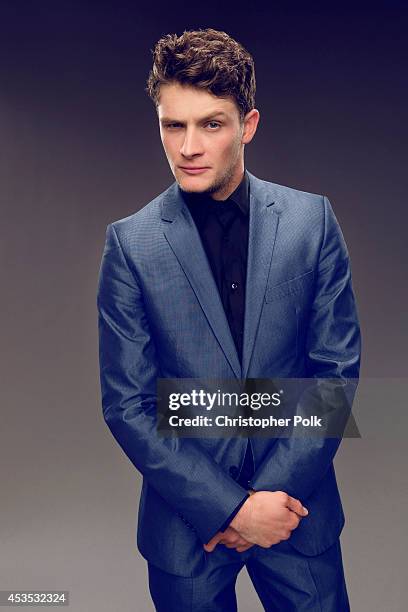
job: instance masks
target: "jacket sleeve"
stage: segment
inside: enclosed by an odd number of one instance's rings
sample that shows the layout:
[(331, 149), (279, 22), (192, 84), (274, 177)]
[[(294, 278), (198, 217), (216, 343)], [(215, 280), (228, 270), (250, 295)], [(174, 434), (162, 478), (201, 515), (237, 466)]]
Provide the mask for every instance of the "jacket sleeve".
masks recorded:
[[(343, 236), (328, 199), (323, 197), (324, 223), (323, 237), (319, 258), (314, 298), (307, 325), (306, 344), (306, 365), (308, 377), (321, 379), (328, 378), (344, 381), (346, 389), (347, 405), (350, 412), (359, 374), (360, 354), (360, 331), (356, 306), (352, 286), (350, 262)], [(282, 490), (304, 502), (317, 486), (330, 466), (341, 441), (340, 437), (292, 437), (278, 439), (255, 473), (250, 485), (254, 490)]]
[(196, 531), (203, 543), (207, 543), (233, 511), (246, 493), (245, 489), (235, 482), (194, 439), (158, 437), (156, 426), (156, 381), (160, 374), (156, 350), (149, 328), (140, 287), (134, 272), (129, 267), (114, 225), (107, 226), (105, 246), (100, 267), (97, 299), (98, 315), (100, 376), (102, 403), (104, 419), (113, 435), (134, 466), (141, 472), (148, 482)]

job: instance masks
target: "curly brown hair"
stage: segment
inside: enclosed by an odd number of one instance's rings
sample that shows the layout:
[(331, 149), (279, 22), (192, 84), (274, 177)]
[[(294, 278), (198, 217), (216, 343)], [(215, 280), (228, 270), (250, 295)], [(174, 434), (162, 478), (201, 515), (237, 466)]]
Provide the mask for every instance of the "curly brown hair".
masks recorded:
[(182, 35), (169, 34), (158, 40), (152, 52), (153, 56), (153, 65), (148, 77), (146, 91), (157, 107), (159, 100), (161, 85), (176, 82), (185, 85), (190, 85), (207, 90), (218, 97), (232, 97), (237, 105), (241, 121), (248, 112), (254, 108), (256, 87), (254, 63), (253, 58), (243, 46), (223, 31), (208, 28), (198, 30), (184, 31)]

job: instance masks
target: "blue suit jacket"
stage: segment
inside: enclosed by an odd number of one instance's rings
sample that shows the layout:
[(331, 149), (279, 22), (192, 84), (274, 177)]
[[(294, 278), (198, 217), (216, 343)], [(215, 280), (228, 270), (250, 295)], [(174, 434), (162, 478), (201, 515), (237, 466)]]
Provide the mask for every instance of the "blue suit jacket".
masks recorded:
[[(221, 301), (195, 225), (175, 183), (139, 211), (108, 226), (100, 271), (98, 292), (100, 377), (104, 418), (114, 437), (143, 477), (138, 519), (137, 546), (144, 557), (161, 569), (182, 576), (196, 575), (207, 554), (203, 549), (245, 495), (245, 491), (230, 474), (229, 468), (242, 465), (247, 442), (245, 438), (216, 439), (160, 438), (155, 429), (156, 378), (259, 378), (308, 377), (358, 378), (360, 355), (360, 333), (352, 285), (349, 257), (344, 240), (328, 198), (261, 180), (250, 174), (250, 217), (243, 354), (241, 366)], [(254, 490), (282, 490), (302, 501), (310, 511), (288, 541), (305, 555), (318, 555), (333, 543), (342, 530), (344, 519), (332, 461), (341, 440), (330, 438), (252, 438), (255, 472), (251, 485)]]

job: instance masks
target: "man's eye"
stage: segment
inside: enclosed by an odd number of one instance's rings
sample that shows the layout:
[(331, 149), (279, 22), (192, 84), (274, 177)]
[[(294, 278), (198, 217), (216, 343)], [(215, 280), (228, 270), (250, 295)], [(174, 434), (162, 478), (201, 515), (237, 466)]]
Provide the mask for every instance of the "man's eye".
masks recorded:
[[(182, 127), (181, 123), (174, 122), (172, 123), (168, 123), (164, 125), (165, 128), (174, 129), (176, 129)], [(220, 123), (215, 121), (211, 121), (206, 123), (206, 125), (210, 127), (212, 130), (216, 129), (220, 127)]]

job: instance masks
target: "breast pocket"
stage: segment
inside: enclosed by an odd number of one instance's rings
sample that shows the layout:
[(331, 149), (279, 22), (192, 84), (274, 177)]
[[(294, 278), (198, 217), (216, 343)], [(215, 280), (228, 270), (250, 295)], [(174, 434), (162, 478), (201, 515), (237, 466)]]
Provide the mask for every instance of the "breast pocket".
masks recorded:
[(304, 273), (303, 274), (277, 284), (268, 285), (265, 295), (265, 301), (268, 303), (281, 299), (287, 296), (299, 296), (303, 293), (307, 294), (312, 290), (314, 281), (314, 270), (311, 270)]

